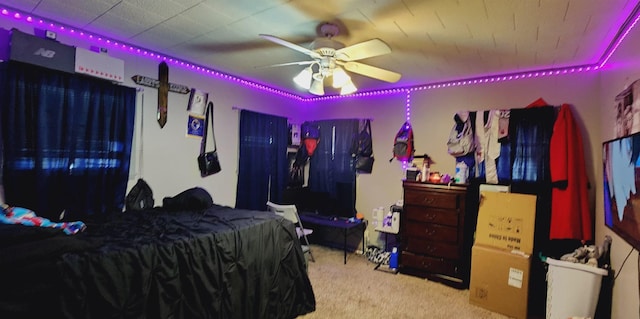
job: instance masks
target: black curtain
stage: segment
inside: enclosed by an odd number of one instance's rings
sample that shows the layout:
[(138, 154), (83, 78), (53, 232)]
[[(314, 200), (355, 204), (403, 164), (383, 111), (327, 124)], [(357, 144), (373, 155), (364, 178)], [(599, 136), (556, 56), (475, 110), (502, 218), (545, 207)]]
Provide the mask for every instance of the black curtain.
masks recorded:
[(7, 204), (33, 209), (39, 216), (57, 220), (61, 213), (65, 211), (65, 220), (79, 219), (90, 215), (122, 210), (128, 178), (135, 110), (135, 89), (115, 85), (107, 81), (51, 70), (25, 64), (11, 62), (2, 66), (2, 83), (0, 87), (3, 102), (0, 106), (1, 112), (3, 155), (3, 180)]
[(314, 192), (327, 192), (336, 203), (336, 214), (347, 217), (352, 217), (355, 213), (355, 189), (356, 185), (355, 154), (357, 150), (359, 130), (359, 119), (339, 119), (311, 122), (320, 128), (320, 136), (317, 148), (310, 160), (309, 175), (309, 189)]
[(240, 145), (236, 204), (236, 208), (259, 210), (266, 210), (266, 203), (269, 199), (274, 202), (281, 202), (284, 189), (286, 188), (289, 168), (289, 163), (287, 157), (288, 135), (288, 124), (286, 118), (249, 111), (241, 109), (240, 118)]

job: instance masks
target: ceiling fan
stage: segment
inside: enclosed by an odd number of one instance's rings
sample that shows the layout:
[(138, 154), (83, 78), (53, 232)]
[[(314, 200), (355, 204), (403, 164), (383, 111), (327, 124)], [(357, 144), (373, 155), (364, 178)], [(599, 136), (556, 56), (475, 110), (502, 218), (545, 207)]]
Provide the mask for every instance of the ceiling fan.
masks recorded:
[(294, 78), (294, 82), (315, 95), (324, 95), (324, 80), (331, 78), (333, 87), (341, 89), (340, 95), (351, 94), (357, 90), (350, 77), (344, 70), (372, 78), (392, 83), (397, 82), (402, 76), (398, 73), (355, 61), (391, 53), (391, 49), (385, 42), (376, 38), (348, 46), (333, 39), (338, 33), (338, 27), (331, 23), (323, 23), (318, 30), (325, 36), (314, 39), (309, 49), (272, 35), (262, 34), (258, 35), (265, 39), (308, 55), (313, 60), (276, 64), (270, 66), (303, 65), (309, 65)]

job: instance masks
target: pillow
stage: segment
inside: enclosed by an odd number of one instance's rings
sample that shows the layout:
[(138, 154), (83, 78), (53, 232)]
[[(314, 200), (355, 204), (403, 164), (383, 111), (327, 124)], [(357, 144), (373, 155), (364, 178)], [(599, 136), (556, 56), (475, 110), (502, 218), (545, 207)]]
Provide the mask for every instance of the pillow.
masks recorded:
[(173, 197), (165, 197), (163, 200), (163, 208), (170, 210), (201, 210), (206, 209), (212, 206), (213, 202), (212, 198), (208, 192), (204, 189), (199, 187), (196, 187), (189, 189), (182, 192)]

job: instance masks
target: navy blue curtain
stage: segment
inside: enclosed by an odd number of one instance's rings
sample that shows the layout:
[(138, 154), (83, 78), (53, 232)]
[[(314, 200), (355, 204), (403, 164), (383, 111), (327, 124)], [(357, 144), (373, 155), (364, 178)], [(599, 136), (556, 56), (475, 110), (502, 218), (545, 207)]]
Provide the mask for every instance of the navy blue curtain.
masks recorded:
[(341, 210), (334, 212), (339, 215), (352, 217), (355, 213), (355, 185), (356, 181), (355, 154), (357, 150), (359, 130), (357, 119), (335, 119), (310, 122), (320, 128), (320, 137), (316, 150), (310, 159), (309, 176), (309, 189), (314, 192), (327, 192), (331, 198), (337, 201), (337, 208)]
[(7, 204), (32, 209), (40, 216), (55, 220), (65, 211), (64, 220), (80, 219), (89, 215), (119, 211), (123, 208), (129, 169), (135, 110), (135, 89), (115, 85), (107, 81), (12, 62), (2, 68), (1, 102), (0, 107), (4, 164), (3, 169), (3, 180)]
[(509, 136), (511, 144), (510, 146), (511, 152), (511, 179), (515, 182), (521, 181), (528, 182), (545, 182), (550, 180), (549, 154), (550, 146), (550, 141), (555, 121), (555, 108), (551, 106), (519, 109), (511, 109), (510, 114)]
[[(510, 110), (509, 132), (508, 137), (500, 142), (501, 151), (499, 158), (495, 161), (500, 184), (507, 184), (523, 182), (544, 185), (550, 181), (549, 153), (550, 141), (555, 121), (556, 108), (552, 106), (513, 109)], [(485, 174), (484, 162), (475, 167), (475, 154), (470, 154), (456, 159), (458, 162), (463, 161), (468, 165), (471, 178), (476, 175), (476, 169), (480, 180), (484, 182)], [(470, 118), (475, 131), (475, 124), (476, 112), (470, 112)]]
[(284, 189), (286, 188), (289, 168), (289, 162), (287, 158), (288, 134), (288, 124), (286, 118), (277, 116), (242, 110), (240, 114), (240, 145), (236, 204), (236, 208), (259, 210), (266, 210), (266, 203), (269, 199), (273, 202), (281, 202)]

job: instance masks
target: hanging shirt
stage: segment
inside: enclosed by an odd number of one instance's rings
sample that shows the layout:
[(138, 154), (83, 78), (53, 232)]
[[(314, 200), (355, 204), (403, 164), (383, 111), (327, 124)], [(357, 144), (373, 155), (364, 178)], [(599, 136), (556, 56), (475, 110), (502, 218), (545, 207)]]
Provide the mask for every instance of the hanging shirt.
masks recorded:
[(479, 164), (484, 162), (486, 183), (493, 184), (498, 184), (498, 177), (496, 165), (496, 160), (500, 155), (500, 144), (498, 140), (499, 132), (499, 119), (500, 111), (496, 110), (488, 110), (483, 112), (478, 112), (478, 116), (476, 118), (476, 134), (477, 138), (476, 159), (477, 163)]
[(579, 128), (576, 124), (569, 105), (563, 104), (560, 108), (553, 130), (550, 143), (550, 164), (551, 180), (553, 184), (552, 191), (552, 201), (550, 231), (550, 239), (577, 239), (585, 241), (593, 239), (593, 220), (589, 206), (588, 197), (588, 179), (585, 166), (583, 142)]

